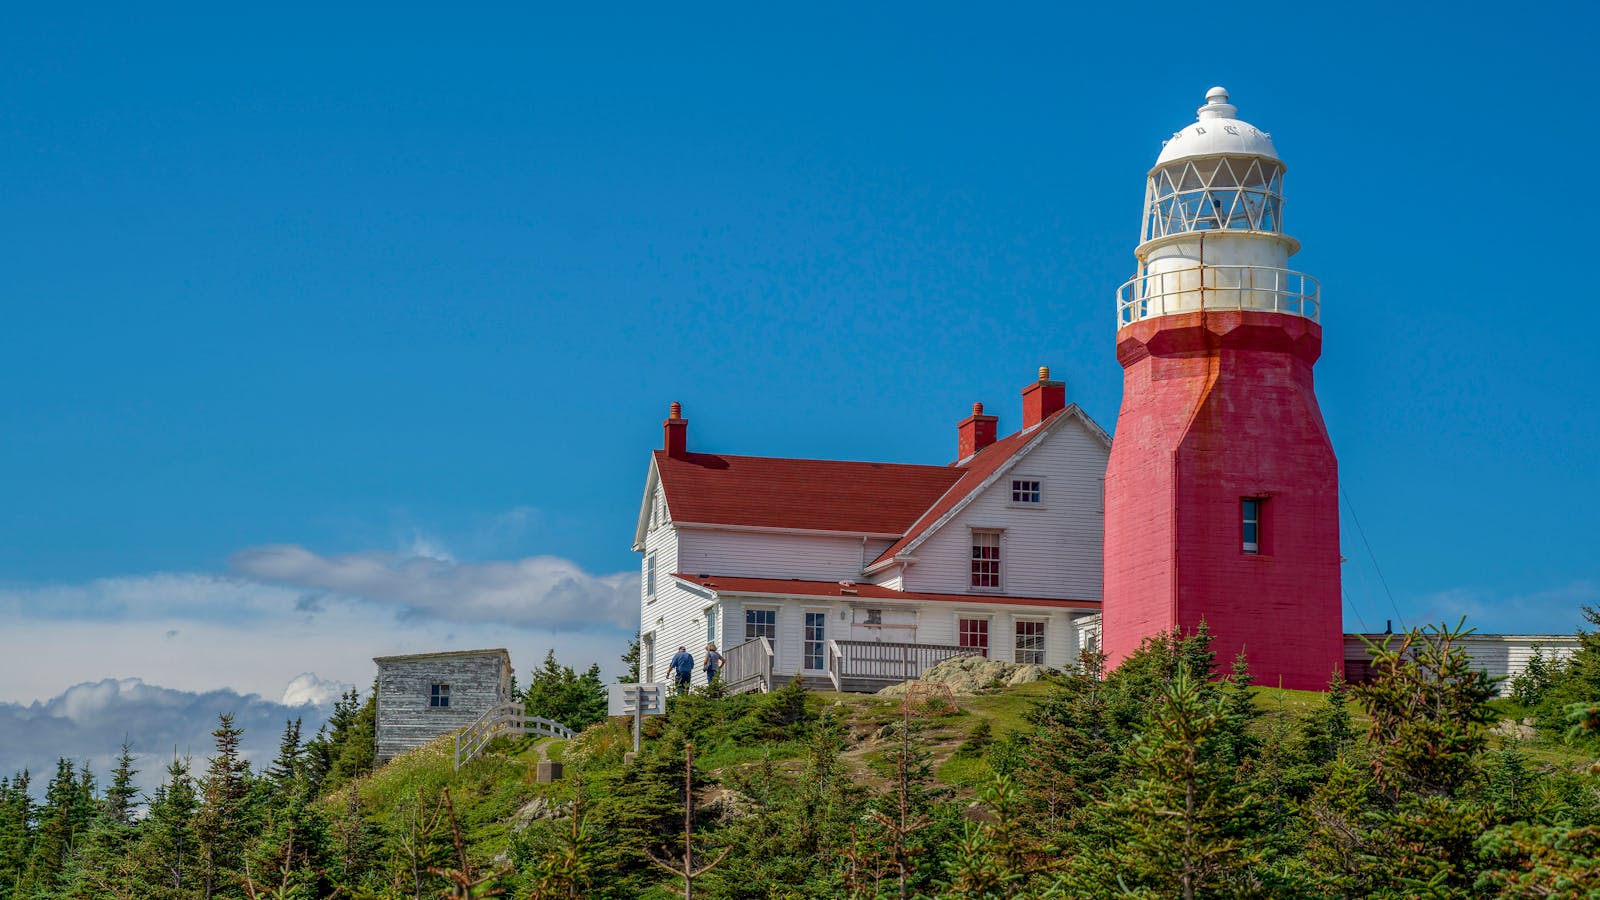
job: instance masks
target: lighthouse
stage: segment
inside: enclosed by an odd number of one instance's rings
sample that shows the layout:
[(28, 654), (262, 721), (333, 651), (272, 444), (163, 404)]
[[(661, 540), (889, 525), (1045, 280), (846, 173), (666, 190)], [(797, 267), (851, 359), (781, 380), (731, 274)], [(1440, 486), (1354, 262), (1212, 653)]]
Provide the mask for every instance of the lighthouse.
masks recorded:
[(1269, 134), (1240, 119), (1224, 88), (1209, 90), (1196, 120), (1169, 138), (1148, 174), (1136, 274), (1117, 291), (1116, 351), (1124, 373), (1124, 392), (1105, 480), (1103, 649), (1114, 667), (1148, 637), (1177, 629), (1188, 635), (1205, 621), (1222, 667), (1242, 649), (1259, 685), (1322, 690), (1342, 661), (1337, 462), (1314, 392), (1313, 370), (1322, 346), (1320, 287), (1314, 278), (1288, 268), (1300, 244), (1283, 231), (1284, 165)]

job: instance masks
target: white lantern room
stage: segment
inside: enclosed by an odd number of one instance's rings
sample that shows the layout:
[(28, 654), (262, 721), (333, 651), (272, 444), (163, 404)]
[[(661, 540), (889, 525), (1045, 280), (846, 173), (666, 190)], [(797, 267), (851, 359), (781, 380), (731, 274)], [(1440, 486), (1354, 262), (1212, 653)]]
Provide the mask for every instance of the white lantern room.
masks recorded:
[(1282, 232), (1284, 166), (1269, 134), (1237, 118), (1237, 109), (1222, 86), (1210, 89), (1195, 121), (1169, 138), (1147, 178), (1141, 240), (1135, 252), (1139, 262), (1138, 274), (1118, 290), (1118, 328), (1149, 318), (1208, 309), (1243, 309), (1287, 313), (1319, 320), (1319, 287), (1315, 279), (1287, 268), (1288, 258), (1300, 249), (1297, 241)]

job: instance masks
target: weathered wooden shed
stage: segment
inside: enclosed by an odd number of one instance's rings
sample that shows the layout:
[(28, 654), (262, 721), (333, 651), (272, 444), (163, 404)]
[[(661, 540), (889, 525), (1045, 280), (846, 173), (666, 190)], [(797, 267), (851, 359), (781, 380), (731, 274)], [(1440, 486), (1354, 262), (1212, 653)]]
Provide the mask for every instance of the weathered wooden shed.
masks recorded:
[(378, 667), (376, 727), (376, 760), (380, 763), (468, 725), (492, 707), (511, 701), (512, 669), (507, 649), (487, 649), (389, 656), (373, 658)]

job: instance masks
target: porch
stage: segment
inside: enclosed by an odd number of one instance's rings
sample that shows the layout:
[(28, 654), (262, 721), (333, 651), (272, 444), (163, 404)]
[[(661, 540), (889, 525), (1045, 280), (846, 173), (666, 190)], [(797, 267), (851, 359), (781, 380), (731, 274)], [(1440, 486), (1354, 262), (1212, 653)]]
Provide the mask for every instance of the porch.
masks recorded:
[[(853, 692), (875, 692), (889, 686), (920, 677), (925, 670), (940, 662), (960, 656), (981, 655), (981, 649), (951, 645), (896, 642), (829, 640), (826, 644), (825, 670), (800, 672), (808, 689)], [(728, 692), (769, 691), (789, 679), (779, 674), (781, 681), (775, 684), (774, 665), (775, 654), (769, 638), (759, 637), (724, 651), (723, 681)]]

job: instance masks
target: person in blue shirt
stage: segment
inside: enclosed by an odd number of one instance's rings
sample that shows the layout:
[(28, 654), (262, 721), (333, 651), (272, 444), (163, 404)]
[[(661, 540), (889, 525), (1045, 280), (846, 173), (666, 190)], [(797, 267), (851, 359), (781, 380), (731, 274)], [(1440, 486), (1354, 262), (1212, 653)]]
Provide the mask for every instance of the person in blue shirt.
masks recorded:
[(688, 692), (690, 685), (692, 673), (695, 663), (693, 656), (687, 652), (686, 646), (680, 646), (669, 664), (674, 673), (676, 690), (680, 693)]

